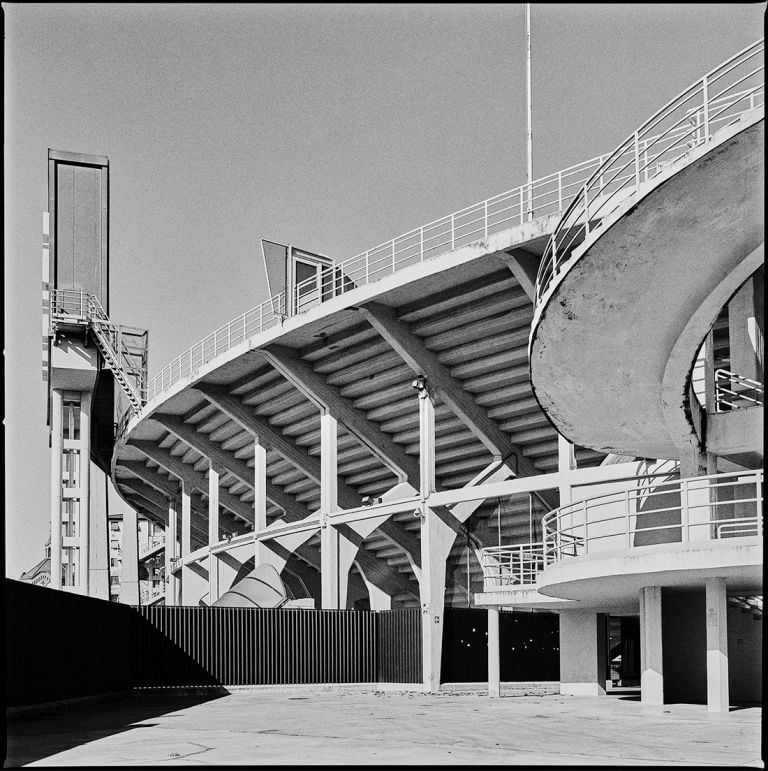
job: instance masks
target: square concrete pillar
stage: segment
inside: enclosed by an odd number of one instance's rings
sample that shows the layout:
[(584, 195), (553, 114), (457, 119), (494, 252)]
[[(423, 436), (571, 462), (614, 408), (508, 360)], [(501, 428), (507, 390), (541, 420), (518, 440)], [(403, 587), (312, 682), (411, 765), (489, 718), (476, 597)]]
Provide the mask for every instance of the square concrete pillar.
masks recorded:
[(662, 596), (661, 587), (645, 587), (640, 590), (640, 624), (641, 646), (641, 700), (643, 704), (659, 706), (664, 703), (662, 616)]
[(167, 524), (165, 530), (165, 543), (164, 547), (166, 587), (165, 605), (170, 606), (178, 605), (180, 598), (178, 574), (173, 572), (173, 563), (179, 556), (178, 533), (178, 510), (176, 500), (169, 503)]
[[(208, 541), (209, 548), (215, 546), (219, 541), (219, 489), (220, 475), (218, 470), (210, 462), (208, 477)], [(208, 563), (208, 578), (209, 586), (208, 590), (209, 606), (219, 599), (219, 582), (218, 557), (210, 552)]]
[(728, 712), (729, 708), (728, 640), (727, 629), (727, 608), (726, 583), (723, 578), (711, 578), (705, 580), (706, 608), (707, 681), (707, 706), (709, 712)]
[(500, 698), (500, 645), (499, 622), (500, 612), (498, 608), (488, 607), (488, 685), (489, 697), (494, 698)]
[(561, 695), (586, 696), (601, 696), (605, 694), (607, 659), (607, 639), (606, 616), (593, 610), (561, 610), (559, 639), (560, 655), (560, 691)]
[(120, 589), (120, 599), (122, 603), (132, 605), (140, 605), (140, 599), (138, 565), (138, 533), (137, 514), (134, 509), (130, 508), (123, 514), (122, 527), (122, 559)]
[(50, 509), (50, 587), (54, 589), (62, 589), (62, 517), (61, 513), (62, 501), (62, 464), (63, 442), (63, 392), (59, 389), (51, 389), (51, 473), (50, 486), (51, 490)]

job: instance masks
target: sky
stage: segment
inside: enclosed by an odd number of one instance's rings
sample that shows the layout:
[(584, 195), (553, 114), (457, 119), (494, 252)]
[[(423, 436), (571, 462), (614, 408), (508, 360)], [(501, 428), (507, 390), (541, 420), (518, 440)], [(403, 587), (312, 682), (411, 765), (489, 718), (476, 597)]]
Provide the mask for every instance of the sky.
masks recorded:
[[(6, 575), (15, 578), (42, 558), (49, 529), (50, 466), (40, 348), (42, 213), (47, 207), (47, 148), (108, 156), (110, 164), (110, 315), (115, 322), (150, 329), (150, 378), (180, 353), (223, 324), (267, 298), (258, 239), (290, 243), (343, 260), (420, 225), (526, 182), (525, 6), (521, 4), (157, 4), (3, 3), (5, 18), (5, 462)], [(534, 179), (609, 151), (689, 84), (762, 35), (765, 4), (531, 4), (533, 171)]]

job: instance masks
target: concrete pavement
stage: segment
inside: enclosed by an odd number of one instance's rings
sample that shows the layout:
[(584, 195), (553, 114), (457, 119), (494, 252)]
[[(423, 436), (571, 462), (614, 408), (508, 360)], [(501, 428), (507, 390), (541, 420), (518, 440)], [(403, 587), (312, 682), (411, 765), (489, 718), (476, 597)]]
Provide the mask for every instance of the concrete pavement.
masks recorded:
[(642, 706), (634, 696), (581, 697), (543, 696), (516, 696), (493, 700), (482, 694), (455, 692), (437, 695), (377, 691), (371, 686), (337, 689), (298, 687), (231, 689), (229, 694), (214, 699), (171, 694), (133, 695), (118, 701), (68, 709), (65, 713), (7, 723), (8, 754), (4, 766), (35, 765), (79, 766), (102, 765), (408, 764), (695, 765), (762, 766), (760, 736), (761, 709), (755, 706), (720, 715), (708, 714), (704, 705), (668, 705), (657, 710)]

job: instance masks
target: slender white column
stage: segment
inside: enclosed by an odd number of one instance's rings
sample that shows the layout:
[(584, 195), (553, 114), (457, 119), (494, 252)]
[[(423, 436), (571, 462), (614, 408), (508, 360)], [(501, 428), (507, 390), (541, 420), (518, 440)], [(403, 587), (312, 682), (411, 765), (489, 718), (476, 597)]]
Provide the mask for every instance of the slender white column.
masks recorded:
[(51, 392), (51, 494), (50, 498), (51, 504), (50, 512), (51, 520), (51, 541), (50, 558), (51, 564), (50, 587), (56, 589), (62, 589), (62, 527), (61, 516), (62, 498), (61, 493), (62, 483), (63, 423), (63, 400), (62, 391), (54, 388)]
[[(266, 489), (267, 485), (266, 462), (267, 450), (260, 442), (258, 437), (254, 437), (254, 531), (259, 531), (263, 529), (267, 526), (267, 502)], [(258, 565), (261, 561), (259, 553), (260, 544), (256, 541), (256, 564)]]
[[(181, 485), (182, 489), (181, 500), (181, 554), (182, 558), (190, 554), (192, 550), (191, 543), (191, 491), (188, 482), (182, 481)], [(181, 601), (183, 605), (192, 604), (190, 593), (192, 588), (190, 585), (192, 580), (191, 573), (191, 569), (184, 565), (181, 570)]]
[(710, 578), (705, 580), (706, 608), (707, 677), (707, 704), (709, 712), (729, 712), (729, 689), (726, 581), (722, 578)]
[(132, 605), (140, 605), (140, 598), (138, 564), (138, 530), (137, 515), (134, 509), (130, 508), (123, 514), (122, 527), (122, 558), (120, 592), (121, 603)]
[(90, 476), (90, 497), (89, 568), (89, 596), (109, 601), (109, 547), (108, 518), (109, 504), (108, 500), (109, 478), (103, 471), (91, 463)]
[(166, 587), (165, 605), (174, 606), (179, 604), (179, 581), (177, 576), (173, 571), (173, 562), (178, 556), (178, 502), (174, 500), (169, 502), (168, 515), (165, 531), (165, 565)]
[(435, 431), (434, 400), (432, 395), (429, 391), (425, 379), (418, 377), (415, 382), (419, 400), (420, 438), (419, 453), (420, 475), (420, 495), (423, 500), (436, 490), (435, 464)]
[(338, 487), (337, 454), (338, 431), (337, 420), (326, 411), (322, 411), (321, 418), (321, 502), (320, 510), (322, 523), (320, 532), (321, 544), (321, 603), (323, 608), (334, 609), (346, 607), (347, 573), (350, 567), (340, 556), (340, 533), (327, 520), (327, 515), (338, 509)]
[(80, 396), (81, 400), (80, 409), (79, 492), (79, 518), (78, 525), (79, 547), (79, 582), (78, 593), (85, 595), (89, 595), (90, 551), (90, 418), (92, 396), (90, 392), (82, 392)]
[(661, 586), (645, 587), (640, 590), (640, 622), (641, 644), (641, 701), (645, 704), (659, 706), (664, 703), (662, 628), (662, 597)]
[(321, 416), (321, 511), (326, 514), (338, 510), (337, 492), (338, 488), (337, 455), (338, 433), (337, 419), (325, 410)]
[[(209, 546), (212, 547), (219, 542), (219, 486), (220, 476), (218, 471), (210, 461), (208, 480), (208, 536)], [(219, 599), (219, 582), (218, 557), (210, 552), (208, 562), (209, 606)]]
[(439, 692), (440, 684), (445, 584), (445, 563), (456, 534), (438, 515), (427, 506), (426, 499), (435, 489), (435, 432), (434, 401), (424, 378), (417, 378), (414, 383), (419, 399), (420, 433), (420, 464), (421, 570), (418, 576), (422, 609), (422, 658), (423, 684), (425, 692)]
[(500, 697), (500, 654), (499, 625), (500, 613), (498, 608), (488, 607), (488, 685), (489, 697), (496, 698)]

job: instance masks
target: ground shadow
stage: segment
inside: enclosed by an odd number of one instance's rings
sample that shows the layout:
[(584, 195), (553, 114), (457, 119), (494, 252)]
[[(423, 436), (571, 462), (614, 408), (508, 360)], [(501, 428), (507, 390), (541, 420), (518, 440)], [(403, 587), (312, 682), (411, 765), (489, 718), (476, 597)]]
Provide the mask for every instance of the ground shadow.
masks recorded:
[(109, 736), (143, 727), (154, 718), (220, 698), (230, 693), (222, 687), (211, 687), (190, 692), (173, 693), (169, 692), (137, 691), (115, 700), (65, 707), (59, 712), (19, 718), (6, 722), (6, 741), (3, 768), (15, 768), (48, 758), (72, 748)]

